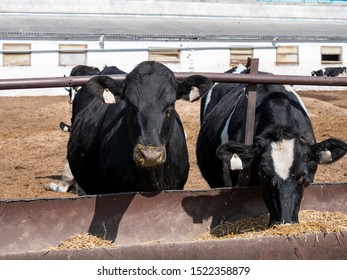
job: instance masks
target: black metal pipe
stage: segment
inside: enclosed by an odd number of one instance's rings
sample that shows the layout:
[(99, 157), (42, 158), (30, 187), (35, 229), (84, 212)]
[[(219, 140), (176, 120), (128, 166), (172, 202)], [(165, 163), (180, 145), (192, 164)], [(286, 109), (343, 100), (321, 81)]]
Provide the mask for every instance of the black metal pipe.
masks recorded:
[[(220, 73), (198, 72), (177, 72), (175, 75), (177, 79), (181, 80), (193, 75), (203, 75), (215, 82), (247, 83), (252, 84), (278, 84), (301, 85), (337, 86), (347, 86), (347, 77), (327, 77), (305, 76), (283, 75), (266, 75), (260, 74), (256, 75), (248, 74), (236, 74)], [(33, 78), (11, 79), (0, 79), (0, 90), (18, 89), (41, 88), (66, 87), (73, 86), (82, 86), (93, 76), (74, 76), (72, 77), (51, 77)], [(116, 80), (123, 80), (125, 77), (124, 73), (119, 75), (109, 75)]]

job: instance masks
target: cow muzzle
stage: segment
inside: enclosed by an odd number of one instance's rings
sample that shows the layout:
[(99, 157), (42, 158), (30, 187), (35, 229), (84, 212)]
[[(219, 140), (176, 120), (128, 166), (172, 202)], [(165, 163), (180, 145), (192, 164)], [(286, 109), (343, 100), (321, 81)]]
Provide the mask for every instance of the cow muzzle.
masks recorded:
[(137, 144), (135, 147), (133, 156), (134, 160), (138, 166), (143, 167), (155, 167), (160, 166), (164, 164), (166, 160), (166, 149), (165, 147), (157, 146), (146, 146), (141, 144)]

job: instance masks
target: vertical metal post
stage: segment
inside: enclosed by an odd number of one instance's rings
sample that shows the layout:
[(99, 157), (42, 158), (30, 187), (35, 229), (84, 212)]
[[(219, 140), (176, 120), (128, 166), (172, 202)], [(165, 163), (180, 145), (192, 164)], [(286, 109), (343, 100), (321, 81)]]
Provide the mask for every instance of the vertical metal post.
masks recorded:
[[(256, 89), (257, 85), (255, 84), (250, 84), (247, 86), (246, 93), (248, 98), (246, 115), (245, 134), (245, 144), (248, 145), (252, 145), (253, 143), (254, 132), (255, 122), (256, 97), (257, 96)], [(255, 58), (251, 60), (250, 70), (250, 74), (254, 75), (258, 74), (259, 60), (258, 58)]]
[[(249, 84), (246, 89), (245, 93), (247, 97), (247, 106), (245, 119), (246, 119), (244, 127), (244, 141), (245, 145), (250, 146), (253, 144), (254, 133), (255, 123), (255, 117), (256, 103), (257, 91), (256, 93), (257, 84)], [(251, 167), (247, 167), (240, 171), (238, 182), (239, 187), (245, 186), (249, 186)], [(250, 65), (250, 74), (256, 75), (258, 74), (259, 60), (258, 58), (252, 58)]]

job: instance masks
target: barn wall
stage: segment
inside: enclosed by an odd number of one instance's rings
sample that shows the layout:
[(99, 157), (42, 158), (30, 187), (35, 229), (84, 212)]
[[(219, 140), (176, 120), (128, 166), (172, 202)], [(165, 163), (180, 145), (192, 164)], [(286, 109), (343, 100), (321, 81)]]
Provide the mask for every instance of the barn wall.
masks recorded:
[[(105, 42), (105, 50), (116, 49), (120, 51), (110, 51), (98, 52), (94, 50), (99, 49), (98, 43), (94, 41), (85, 42), (92, 51), (87, 53), (87, 64), (101, 69), (106, 65), (110, 66), (114, 65), (127, 72), (131, 71), (137, 64), (148, 59), (148, 53), (147, 49), (156, 48), (164, 48), (181, 49), (180, 63), (176, 64), (171, 63), (166, 65), (171, 69), (178, 72), (224, 72), (230, 68), (230, 47), (239, 46), (239, 44), (227, 42), (171, 42), (149, 41), (133, 41)], [(260, 58), (259, 70), (281, 75), (310, 75), (312, 70), (317, 70), (327, 65), (321, 65), (320, 61), (321, 55), (321, 45), (334, 46), (339, 45), (343, 47), (343, 54), (347, 54), (347, 43), (340, 43), (336, 44), (332, 43), (285, 43), (286, 46), (292, 45), (299, 46), (299, 65), (289, 66), (284, 66), (276, 65), (276, 49), (272, 47), (269, 43), (244, 43), (243, 46), (247, 46), (254, 47), (254, 57)], [(24, 41), (31, 44), (32, 51), (53, 50), (50, 52), (33, 52), (31, 55), (31, 66), (19, 67), (0, 67), (0, 71), (1, 79), (12, 78), (51, 77), (60, 77), (69, 74), (73, 66), (59, 66), (59, 56), (57, 49), (60, 43), (67, 43), (63, 41)], [(52, 95), (59, 94), (65, 94), (65, 91), (61, 89), (42, 89), (25, 91), (27, 95), (44, 94)], [(23, 91), (15, 91), (0, 91), (0, 95), (12, 95), (23, 94)], [(7, 41), (0, 42), (0, 49), (2, 49), (2, 43), (23, 43), (23, 40), (15, 40)], [(343, 55), (343, 61), (342, 65), (328, 65), (329, 66), (347, 66), (347, 55)], [(80, 41), (69, 41), (69, 44), (80, 44)], [(2, 66), (2, 55), (0, 52), (0, 66)]]
[[(0, 5), (0, 13), (14, 13), (63, 14), (67, 13), (88, 14), (112, 14), (156, 16), (195, 17), (212, 17), (251, 18), (272, 19), (277, 18), (294, 20), (299, 19), (340, 20), (347, 20), (347, 5), (340, 3), (289, 3), (230, 0), (170, 0), (166, 1), (156, 0), (105, 0), (95, 1), (89, 0), (63, 1), (47, 0), (1, 0)], [(181, 49), (180, 64), (166, 64), (174, 71), (192, 71), (223, 72), (230, 68), (230, 48), (239, 45), (254, 47), (254, 57), (260, 58), (260, 70), (278, 74), (301, 75), (310, 75), (311, 71), (326, 67), (320, 63), (321, 54), (320, 49), (322, 45), (339, 45), (343, 47), (343, 62), (341, 66), (347, 66), (347, 43), (288, 43), (284, 45), (299, 45), (299, 65), (289, 66), (282, 66), (276, 65), (276, 49), (272, 47), (270, 42), (237, 42), (185, 42), (135, 41), (105, 41), (105, 51), (94, 51), (100, 49), (97, 41), (85, 41), (91, 51), (87, 55), (87, 64), (101, 68), (107, 65), (114, 65), (127, 72), (131, 71), (139, 62), (149, 59), (147, 49), (160, 47)], [(0, 51), (0, 79), (12, 78), (41, 77), (56, 77), (68, 75), (73, 67), (58, 66), (59, 54), (57, 50), (60, 43), (66, 43), (66, 41), (28, 40), (4, 40), (0, 41), (0, 50), (2, 50), (2, 43), (31, 43), (33, 51), (39, 51), (31, 54), (31, 67), (2, 67), (3, 56)], [(28, 90), (26, 94), (62, 94), (62, 89), (43, 89), (41, 90)], [(22, 94), (24, 91), (15, 91), (0, 91), (0, 95)], [(68, 41), (72, 44), (76, 43), (80, 45), (81, 41)], [(122, 49), (122, 51), (106, 51), (111, 49)]]

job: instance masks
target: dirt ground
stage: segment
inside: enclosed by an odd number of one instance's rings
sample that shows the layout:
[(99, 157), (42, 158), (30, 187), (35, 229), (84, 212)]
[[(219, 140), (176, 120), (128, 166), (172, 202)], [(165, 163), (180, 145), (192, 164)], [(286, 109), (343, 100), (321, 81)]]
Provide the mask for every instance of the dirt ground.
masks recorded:
[[(71, 106), (66, 95), (55, 97), (0, 97), (0, 122), (1, 126), (0, 137), (0, 200), (60, 197), (71, 197), (76, 195), (69, 193), (56, 193), (44, 190), (44, 185), (50, 182), (58, 182), (64, 165), (66, 161), (66, 148), (69, 134), (60, 130), (59, 123), (63, 121), (70, 124)], [(311, 117), (318, 142), (331, 136), (347, 141), (347, 92), (304, 92), (300, 93)], [(195, 152), (195, 146), (199, 125), (199, 102), (191, 103), (178, 101), (176, 107), (182, 119), (188, 138), (188, 144), (191, 165), (190, 174), (185, 189), (205, 189), (209, 187), (201, 176), (196, 163)], [(347, 182), (347, 155), (342, 160), (330, 165), (320, 165), (315, 178), (315, 182)]]

